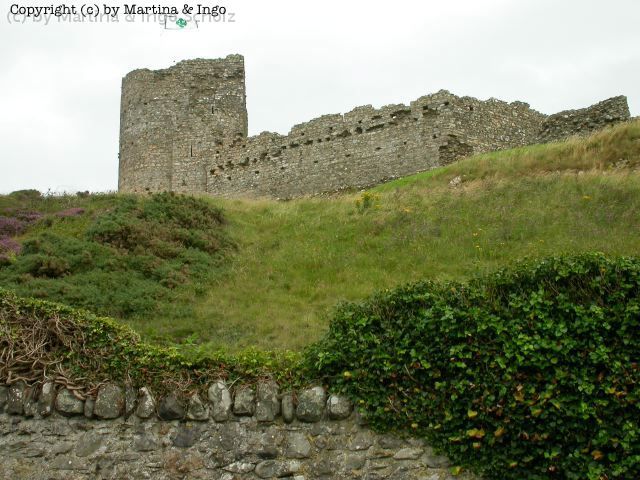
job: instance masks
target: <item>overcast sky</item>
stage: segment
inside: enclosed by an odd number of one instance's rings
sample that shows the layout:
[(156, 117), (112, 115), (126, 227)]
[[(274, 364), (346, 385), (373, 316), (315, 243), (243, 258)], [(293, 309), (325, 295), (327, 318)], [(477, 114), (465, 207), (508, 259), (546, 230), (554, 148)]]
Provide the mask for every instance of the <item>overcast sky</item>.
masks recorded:
[[(136, 68), (166, 68), (183, 59), (223, 57), (234, 52), (245, 56), (249, 134), (267, 130), (286, 134), (293, 125), (324, 114), (346, 112), (359, 105), (405, 103), (443, 88), (459, 95), (525, 101), (543, 113), (583, 107), (618, 94), (627, 94), (632, 115), (640, 115), (640, 1), (634, 0), (534, 0), (362, 1), (346, 0), (300, 1), (235, 0), (218, 3), (234, 14), (233, 22), (201, 23), (198, 29), (167, 30), (157, 23), (129, 22), (120, 14), (118, 23), (62, 22), (10, 24), (7, 16), (11, 5), (21, 0), (1, 0), (0, 37), (0, 138), (2, 145), (0, 180), (0, 193), (32, 187), (44, 191), (115, 190), (117, 186), (120, 85), (123, 75)], [(137, 4), (196, 5), (199, 0), (160, 1)], [(28, 0), (20, 5), (48, 5), (50, 1)], [(121, 0), (106, 0), (107, 5), (122, 6)], [(83, 2), (65, 0), (79, 8)]]

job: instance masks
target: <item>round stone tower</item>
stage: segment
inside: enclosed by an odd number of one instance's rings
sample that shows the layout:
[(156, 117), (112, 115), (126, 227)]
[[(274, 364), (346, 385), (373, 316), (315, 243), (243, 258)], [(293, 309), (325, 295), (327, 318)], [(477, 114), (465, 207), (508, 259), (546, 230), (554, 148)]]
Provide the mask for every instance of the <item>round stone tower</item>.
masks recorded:
[(200, 59), (183, 61), (167, 69), (153, 71), (146, 69), (132, 71), (124, 77), (122, 85), (119, 160), (119, 192), (155, 192), (160, 191), (205, 192), (208, 177), (207, 160), (220, 152), (243, 141), (247, 135), (247, 121), (244, 60), (241, 55), (230, 55), (223, 59), (209, 60)]

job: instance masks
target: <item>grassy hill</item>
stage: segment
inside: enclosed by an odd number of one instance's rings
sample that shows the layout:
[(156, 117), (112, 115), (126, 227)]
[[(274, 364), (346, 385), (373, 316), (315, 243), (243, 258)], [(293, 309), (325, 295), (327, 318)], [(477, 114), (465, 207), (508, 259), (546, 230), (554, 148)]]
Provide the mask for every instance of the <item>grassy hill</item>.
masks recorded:
[(215, 201), (227, 213), (229, 233), (240, 246), (228, 273), (197, 306), (193, 331), (208, 332), (199, 338), (215, 346), (249, 346), (298, 348), (316, 339), (325, 330), (327, 314), (338, 301), (360, 299), (376, 290), (419, 279), (463, 279), (492, 270), (523, 257), (538, 257), (556, 253), (599, 251), (612, 254), (640, 254), (640, 121), (618, 127), (585, 140), (573, 140), (564, 144), (541, 145), (474, 157), (448, 166), (381, 185), (366, 192), (284, 202), (269, 201)]
[[(197, 204), (224, 211), (225, 222), (216, 227), (216, 250), (194, 249), (187, 238), (170, 236), (171, 228), (163, 230), (174, 250), (168, 258), (161, 248), (152, 259), (132, 261), (132, 255), (143, 256), (145, 249), (108, 244), (126, 265), (120, 278), (150, 279), (144, 272), (155, 272), (153, 289), (163, 287), (148, 307), (114, 313), (150, 340), (194, 346), (204, 352), (222, 349), (233, 352), (251, 346), (263, 349), (299, 349), (320, 337), (327, 327), (329, 312), (338, 301), (361, 299), (377, 290), (420, 279), (463, 280), (524, 258), (598, 250), (610, 254), (640, 255), (640, 121), (621, 125), (591, 137), (558, 144), (540, 145), (470, 158), (448, 166), (385, 184), (367, 191), (288, 201), (199, 199)], [(0, 266), (0, 285), (33, 295), (83, 306), (102, 292), (117, 292), (123, 285), (114, 282), (102, 287), (78, 278), (73, 287), (60, 287), (73, 276), (64, 270), (44, 287), (33, 271), (25, 270), (25, 255), (41, 254), (60, 258), (60, 250), (34, 250), (33, 241), (49, 234), (106, 244), (94, 234), (101, 218), (112, 213), (124, 196), (103, 195), (87, 197), (41, 198), (34, 201), (49, 220), (38, 219), (15, 237), (24, 250)], [(136, 239), (153, 238), (157, 226), (169, 221), (157, 210)], [(0, 215), (9, 216), (19, 210), (20, 195), (0, 197)], [(75, 207), (86, 211), (77, 217), (55, 214)], [(176, 277), (175, 284), (163, 285), (164, 270)], [(72, 255), (82, 256), (88, 245), (76, 245)], [(95, 296), (78, 300), (88, 288), (94, 288)], [(214, 225), (198, 227), (202, 235), (208, 235)], [(113, 313), (107, 300), (99, 313)], [(129, 220), (135, 226), (143, 214), (136, 213)], [(174, 195), (177, 203), (193, 201)]]

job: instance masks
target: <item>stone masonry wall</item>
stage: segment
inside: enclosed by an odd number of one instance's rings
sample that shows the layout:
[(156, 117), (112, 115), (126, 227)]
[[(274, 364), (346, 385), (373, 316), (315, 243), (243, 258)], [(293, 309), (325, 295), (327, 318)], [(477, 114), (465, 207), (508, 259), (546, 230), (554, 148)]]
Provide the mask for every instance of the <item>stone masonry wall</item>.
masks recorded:
[[(421, 440), (374, 433), (366, 427), (364, 420), (344, 397), (328, 394), (321, 386), (295, 393), (280, 393), (274, 382), (260, 383), (257, 387), (243, 386), (232, 391), (219, 380), (210, 386), (204, 399), (195, 394), (183, 402), (174, 393), (156, 401), (147, 387), (137, 391), (112, 384), (101, 385), (95, 398), (81, 399), (65, 388), (58, 390), (50, 382), (34, 388), (20, 382), (0, 387), (0, 478), (41, 480), (74, 479), (202, 479), (229, 480), (290, 478), (294, 480), (343, 479), (452, 480), (447, 459), (437, 454)], [(476, 478), (468, 473), (454, 477), (459, 480)]]
[(166, 70), (135, 70), (123, 79), (121, 113), (119, 191), (126, 192), (178, 191), (229, 197), (263, 197), (286, 198), (366, 187), (447, 164), (469, 155), (562, 139), (574, 134), (584, 134), (630, 118), (626, 97), (615, 97), (583, 110), (568, 111), (547, 117), (521, 102), (508, 103), (493, 99), (482, 101), (469, 97), (458, 97), (444, 90), (418, 99), (409, 105), (389, 105), (376, 110), (370, 105), (356, 108), (345, 114), (326, 115), (293, 127), (287, 136), (267, 132), (248, 138), (243, 56), (231, 55), (224, 59), (184, 61)]
[(244, 140), (247, 135), (247, 119), (244, 74), (244, 58), (238, 55), (230, 55), (224, 59), (214, 60), (190, 60), (181, 62), (168, 69), (155, 71), (145, 69), (132, 71), (123, 79), (122, 86), (119, 167), (119, 190), (126, 192), (163, 191), (168, 190), (184, 192), (203, 192), (206, 188), (206, 176), (205, 161), (222, 148)]
[(445, 164), (471, 154), (533, 143), (545, 117), (521, 102), (507, 103), (496, 100), (482, 101), (469, 97), (458, 97), (446, 91), (441, 91), (435, 94), (422, 97), (408, 105), (389, 105), (377, 110), (370, 106), (359, 107), (343, 115), (327, 115), (293, 127), (287, 136), (265, 132), (249, 139), (233, 149), (222, 151), (214, 156), (210, 166), (206, 192), (214, 195), (233, 197), (243, 196), (287, 198), (352, 188), (362, 188)]
[(610, 125), (631, 119), (630, 118), (630, 113), (626, 96), (618, 96), (603, 101), (589, 107), (577, 110), (568, 110), (549, 116), (544, 122), (538, 140), (540, 143), (544, 143), (563, 140), (573, 135), (586, 135)]

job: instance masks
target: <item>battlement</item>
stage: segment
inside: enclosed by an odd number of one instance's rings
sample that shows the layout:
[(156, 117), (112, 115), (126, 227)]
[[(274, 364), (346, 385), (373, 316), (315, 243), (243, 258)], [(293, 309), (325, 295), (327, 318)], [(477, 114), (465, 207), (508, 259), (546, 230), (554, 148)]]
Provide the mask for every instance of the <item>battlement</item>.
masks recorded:
[(450, 163), (468, 155), (562, 139), (569, 135), (585, 133), (630, 118), (625, 97), (616, 97), (584, 110), (564, 112), (548, 117), (522, 102), (507, 103), (493, 98), (485, 101), (470, 97), (459, 97), (445, 90), (421, 97), (407, 105), (393, 104), (376, 109), (369, 105), (357, 107), (346, 113), (325, 115), (294, 126), (287, 135), (267, 132), (247, 138), (247, 119), (244, 83), (244, 59), (236, 54), (221, 60), (187, 60), (163, 71), (135, 70), (123, 79), (120, 163), (120, 190), (132, 192), (169, 190), (187, 192), (206, 192), (213, 195), (231, 197), (263, 197), (288, 198), (353, 188), (362, 188)]

